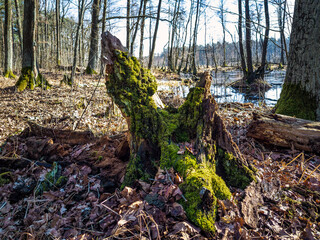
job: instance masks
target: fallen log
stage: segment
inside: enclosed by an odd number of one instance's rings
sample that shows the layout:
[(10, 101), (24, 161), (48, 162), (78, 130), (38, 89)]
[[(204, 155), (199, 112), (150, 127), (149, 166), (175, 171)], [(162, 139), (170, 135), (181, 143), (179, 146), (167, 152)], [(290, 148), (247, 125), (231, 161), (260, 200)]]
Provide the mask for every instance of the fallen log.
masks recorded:
[(257, 113), (253, 113), (253, 120), (250, 124), (248, 129), (247, 136), (254, 138), (262, 142), (278, 146), (288, 148), (294, 147), (296, 149), (309, 152), (320, 153), (320, 122), (315, 122), (287, 116), (278, 114), (274, 114), (262, 115)]
[(91, 141), (95, 140), (94, 134), (90, 131), (83, 131), (63, 130), (57, 129), (44, 127), (37, 124), (28, 120), (26, 121), (29, 126), (23, 133), (30, 137), (31, 136), (47, 137), (52, 138), (55, 142), (73, 145), (79, 145), (88, 143)]

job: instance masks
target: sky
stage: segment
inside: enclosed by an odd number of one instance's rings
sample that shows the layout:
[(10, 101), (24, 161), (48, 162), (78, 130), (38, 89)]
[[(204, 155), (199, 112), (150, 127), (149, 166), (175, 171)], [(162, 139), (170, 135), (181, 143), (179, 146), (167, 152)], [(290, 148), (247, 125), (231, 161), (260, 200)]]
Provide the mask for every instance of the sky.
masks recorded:
[[(214, 42), (222, 41), (222, 26), (217, 15), (217, 11), (221, 0), (204, 0), (206, 7), (202, 7), (203, 14), (201, 15), (197, 40), (198, 45), (205, 45), (205, 28), (204, 19), (205, 13), (207, 20), (207, 37), (206, 39), (207, 43), (211, 43), (212, 38)], [(226, 33), (226, 41), (232, 42), (231, 33), (237, 42), (238, 0), (224, 0), (226, 12), (226, 27), (230, 33)], [(168, 43), (169, 22), (161, 21), (159, 25), (155, 53), (156, 54), (162, 53)], [(113, 25), (108, 30), (119, 38), (124, 46), (126, 41), (126, 19), (121, 20), (112, 20)], [(111, 4), (109, 11), (112, 16), (126, 16), (126, 0), (110, 0)], [(277, 14), (275, 6), (271, 3), (276, 0), (269, 0), (269, 10), (271, 26), (270, 37), (278, 38), (279, 34), (275, 31), (271, 31), (273, 29), (278, 31)], [(162, 10), (168, 11), (169, 7), (172, 9), (174, 6), (174, 1), (170, 0), (166, 1), (163, 1)], [(147, 38), (144, 42), (144, 54), (146, 57), (149, 53), (149, 42)], [(293, 17), (294, 0), (288, 0), (289, 12)], [(190, 0), (182, 0), (184, 6), (187, 12), (186, 16), (187, 18), (190, 5)], [(289, 37), (291, 28), (290, 30), (288, 23), (285, 30), (286, 37)], [(151, 0), (153, 5), (155, 6), (153, 11), (156, 11), (158, 0)], [(149, 27), (146, 27), (145, 36), (149, 37)], [(254, 11), (255, 8), (255, 1), (251, 0), (250, 2)], [(90, 14), (88, 10), (86, 16), (87, 21), (90, 21)], [(264, 7), (261, 8), (263, 14), (262, 25), (264, 25)], [(161, 13), (161, 18), (169, 18), (165, 13)], [(263, 6), (263, 0), (257, 0), (257, 3)], [(138, 35), (136, 39), (137, 44), (139, 42), (140, 36)], [(138, 48), (135, 48), (135, 55), (137, 55)], [(149, 26), (149, 20), (145, 23)], [(153, 24), (152, 31), (155, 29)], [(153, 16), (157, 16), (155, 12)]]

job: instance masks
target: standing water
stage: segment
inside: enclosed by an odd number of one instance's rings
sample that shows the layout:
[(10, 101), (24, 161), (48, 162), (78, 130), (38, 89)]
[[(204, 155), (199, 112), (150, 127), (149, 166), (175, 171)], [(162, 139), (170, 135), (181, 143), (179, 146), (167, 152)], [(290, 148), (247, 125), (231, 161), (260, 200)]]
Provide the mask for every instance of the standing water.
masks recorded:
[(240, 71), (220, 72), (213, 74), (213, 82), (211, 88), (211, 92), (215, 97), (215, 98), (218, 103), (229, 102), (239, 102), (243, 103), (250, 102), (257, 104), (264, 102), (266, 105), (273, 106), (277, 103), (277, 101), (280, 97), (282, 86), (285, 76), (285, 70), (276, 70), (265, 74), (264, 80), (271, 85), (270, 89), (266, 91), (262, 91), (255, 94), (251, 94), (245, 93), (228, 86), (229, 84), (242, 78), (242, 72)]
[[(215, 100), (219, 103), (230, 102), (236, 102), (245, 103), (250, 102), (256, 105), (260, 103), (264, 103), (270, 106), (274, 106), (280, 97), (282, 86), (285, 76), (285, 70), (275, 70), (266, 74), (265, 75), (265, 81), (272, 85), (268, 91), (260, 92), (256, 94), (250, 94), (242, 92), (233, 88), (229, 86), (229, 84), (242, 78), (242, 72), (238, 70), (237, 71), (219, 72), (212, 75), (213, 79), (211, 87), (211, 93), (215, 96)], [(170, 91), (173, 95), (177, 95), (185, 98), (189, 91), (189, 86), (183, 85), (184, 84), (172, 85), (170, 86), (166, 84), (168, 80), (160, 80), (159, 82), (160, 84), (158, 88), (159, 91)], [(182, 76), (182, 79), (189, 77), (187, 76)]]

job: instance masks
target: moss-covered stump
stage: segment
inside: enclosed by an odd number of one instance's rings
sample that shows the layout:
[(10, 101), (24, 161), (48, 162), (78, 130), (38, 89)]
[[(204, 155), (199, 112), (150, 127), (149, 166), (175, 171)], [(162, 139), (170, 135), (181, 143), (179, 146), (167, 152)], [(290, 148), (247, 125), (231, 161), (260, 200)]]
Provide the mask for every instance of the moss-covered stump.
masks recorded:
[(4, 77), (7, 78), (15, 79), (16, 77), (16, 76), (13, 72), (12, 70), (5, 72)]
[(275, 113), (291, 116), (296, 116), (294, 117), (315, 121), (316, 119), (317, 101), (316, 97), (312, 97), (310, 93), (303, 89), (303, 87), (299, 84), (293, 84), (285, 82), (282, 89), (280, 97), (275, 107)]
[(34, 90), (35, 87), (41, 87), (44, 89), (49, 89), (51, 86), (47, 80), (46, 80), (39, 72), (35, 78), (35, 76), (34, 72), (31, 67), (25, 67), (21, 69), (21, 74), (16, 84), (16, 87), (18, 91), (22, 91), (26, 89), (29, 89)]
[[(156, 93), (157, 87), (156, 80), (149, 70), (142, 68), (136, 57), (131, 57), (126, 53), (117, 49), (119, 42), (115, 45), (113, 41), (119, 41), (109, 33), (103, 35), (102, 46), (104, 58), (108, 60), (106, 69), (107, 77), (106, 86), (108, 92), (112, 97), (126, 119), (129, 127), (130, 160), (123, 185), (131, 185), (139, 178), (147, 181), (154, 176), (158, 168), (173, 168), (183, 177), (184, 181), (180, 186), (183, 191), (187, 201), (182, 203), (189, 219), (199, 226), (206, 232), (215, 232), (216, 199), (228, 199), (232, 196), (228, 186), (244, 188), (254, 179), (253, 169), (242, 156), (237, 146), (232, 140), (231, 136), (227, 131), (221, 118), (216, 111), (218, 107), (210, 93), (211, 77), (208, 73), (203, 74), (197, 86), (191, 89), (184, 104), (178, 109), (170, 108), (160, 109), (156, 104), (152, 96)], [(183, 155), (178, 154), (180, 148), (185, 142), (193, 143), (192, 149), (186, 150)]]

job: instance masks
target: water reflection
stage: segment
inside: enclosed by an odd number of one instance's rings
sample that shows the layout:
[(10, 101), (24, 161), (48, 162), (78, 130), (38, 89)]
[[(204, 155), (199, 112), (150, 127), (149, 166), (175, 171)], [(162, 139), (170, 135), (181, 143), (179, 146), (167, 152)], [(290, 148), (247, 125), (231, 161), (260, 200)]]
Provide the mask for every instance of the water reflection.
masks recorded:
[(211, 91), (214, 95), (217, 102), (221, 103), (226, 102), (243, 102), (241, 103), (251, 102), (255, 104), (258, 104), (263, 102), (267, 105), (271, 106), (275, 105), (280, 96), (283, 81), (285, 77), (285, 71), (281, 70), (282, 71), (276, 70), (278, 71), (273, 71), (265, 75), (265, 80), (273, 86), (267, 91), (262, 91), (257, 93), (253, 95), (253, 94), (242, 93), (228, 86), (229, 83), (233, 82), (242, 78), (242, 71), (222, 72), (213, 75), (213, 83), (211, 87)]
[[(257, 104), (264, 102), (266, 105), (273, 106), (275, 105), (280, 96), (283, 81), (285, 77), (285, 71), (281, 70), (275, 70), (265, 75), (265, 80), (273, 86), (269, 90), (264, 92), (262, 91), (254, 95), (240, 92), (228, 86), (232, 82), (242, 79), (242, 71), (237, 71), (223, 72), (213, 73), (213, 79), (211, 88), (211, 92), (215, 97), (216, 101), (220, 103), (227, 102), (239, 102), (243, 103), (250, 102)], [(189, 91), (189, 87), (181, 84), (168, 86), (164, 80), (159, 82), (161, 83), (158, 88), (159, 91), (170, 91), (172, 94), (180, 96), (185, 98)]]

